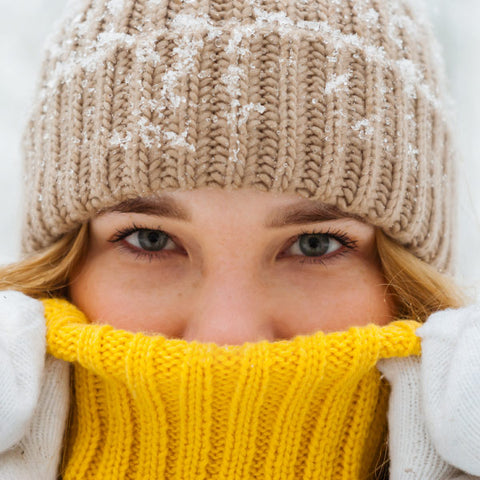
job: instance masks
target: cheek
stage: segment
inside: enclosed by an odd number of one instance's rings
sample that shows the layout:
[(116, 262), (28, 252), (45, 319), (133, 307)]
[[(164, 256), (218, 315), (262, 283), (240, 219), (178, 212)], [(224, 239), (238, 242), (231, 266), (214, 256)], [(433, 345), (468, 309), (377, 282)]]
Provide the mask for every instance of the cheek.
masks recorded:
[(184, 329), (186, 316), (180, 307), (185, 304), (185, 297), (188, 293), (185, 283), (181, 288), (180, 281), (175, 281), (175, 275), (168, 275), (169, 283), (165, 285), (163, 275), (150, 273), (145, 268), (139, 269), (126, 269), (121, 264), (117, 265), (105, 259), (88, 259), (70, 285), (70, 297), (72, 301), (92, 322), (111, 325), (116, 328), (137, 331), (154, 332), (175, 337)]
[[(318, 265), (311, 265), (293, 269), (289, 266), (262, 272), (262, 283), (257, 285), (253, 279), (242, 293), (241, 303), (232, 303), (232, 310), (242, 309), (239, 321), (244, 321), (245, 316), (258, 319), (258, 325), (267, 325), (275, 338), (290, 338), (300, 334), (308, 334), (321, 330), (326, 332), (344, 330), (352, 326), (361, 326), (369, 323), (386, 324), (392, 319), (392, 307), (386, 299), (384, 280), (378, 266), (360, 259), (353, 259), (348, 262), (325, 268)], [(88, 258), (70, 286), (71, 300), (93, 321), (128, 330), (160, 333), (170, 337), (182, 337), (189, 324), (199, 314), (203, 300), (201, 278), (186, 267), (127, 266), (117, 259), (113, 260), (107, 255)], [(238, 283), (231, 297), (232, 302), (239, 293)], [(224, 294), (223, 299), (231, 298)]]
[(391, 321), (393, 316), (393, 307), (386, 294), (386, 288), (383, 276), (378, 268), (371, 268), (360, 264), (357, 268), (336, 269), (323, 275), (313, 275), (309, 278), (305, 277), (296, 283), (296, 287), (278, 297), (280, 301), (277, 308), (282, 336), (287, 337), (300, 334), (307, 334), (321, 330), (326, 332), (341, 331), (353, 326), (360, 326), (372, 323), (380, 325), (384, 325)]

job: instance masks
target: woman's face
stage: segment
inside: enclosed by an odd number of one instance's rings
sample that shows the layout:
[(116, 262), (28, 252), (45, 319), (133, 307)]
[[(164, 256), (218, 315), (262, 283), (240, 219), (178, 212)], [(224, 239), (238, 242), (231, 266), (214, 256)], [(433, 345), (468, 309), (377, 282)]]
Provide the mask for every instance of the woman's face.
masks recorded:
[(73, 280), (70, 289), (71, 299), (93, 322), (106, 323), (118, 328), (162, 334), (169, 337), (224, 344), (240, 344), (247, 341), (286, 339), (320, 330), (335, 331), (369, 323), (384, 324), (391, 320), (393, 308), (386, 295), (386, 288), (376, 250), (374, 227), (326, 208), (320, 204), (294, 195), (266, 193), (250, 190), (226, 191), (218, 189), (200, 189), (186, 192), (175, 192), (150, 199), (129, 200), (91, 220), (88, 253)]

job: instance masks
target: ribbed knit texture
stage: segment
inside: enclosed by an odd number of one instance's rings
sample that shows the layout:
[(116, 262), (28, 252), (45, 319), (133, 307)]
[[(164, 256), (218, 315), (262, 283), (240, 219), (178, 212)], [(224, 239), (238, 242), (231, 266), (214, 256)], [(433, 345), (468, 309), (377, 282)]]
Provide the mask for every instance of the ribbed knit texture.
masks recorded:
[(452, 165), (453, 149), (444, 106), (444, 80), (437, 47), (417, 0), (199, 0), (185, 1), (155, 0), (79, 0), (69, 4), (66, 17), (48, 45), (39, 88), (25, 136), (26, 212), (23, 234), (25, 251), (36, 251), (102, 210), (128, 198), (173, 190), (212, 186), (232, 188), (251, 187), (266, 191), (291, 192), (335, 206), (380, 227), (420, 257), (442, 269), (450, 264), (454, 198)]
[(46, 300), (45, 305), (48, 330), (47, 339), (50, 354), (75, 364), (75, 397), (74, 424), (69, 433), (69, 445), (63, 480), (98, 479), (180, 479), (338, 479), (353, 480), (370, 478), (378, 463), (386, 428), (386, 407), (388, 390), (375, 366), (379, 358), (419, 354), (420, 344), (414, 332), (418, 325), (414, 322), (395, 322), (385, 327), (371, 325), (338, 333), (300, 336), (288, 341), (247, 343), (240, 346), (221, 346), (116, 330), (110, 326), (90, 325), (81, 312), (63, 300)]

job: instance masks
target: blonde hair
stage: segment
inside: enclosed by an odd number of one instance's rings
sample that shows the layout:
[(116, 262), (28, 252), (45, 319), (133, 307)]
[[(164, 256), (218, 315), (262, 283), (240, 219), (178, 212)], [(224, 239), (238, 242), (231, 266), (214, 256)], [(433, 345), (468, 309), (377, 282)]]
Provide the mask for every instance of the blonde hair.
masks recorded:
[(55, 297), (68, 298), (68, 286), (74, 272), (82, 262), (86, 254), (88, 246), (88, 224), (84, 224), (76, 230), (65, 235), (50, 246), (18, 262), (0, 268), (0, 290), (16, 290), (24, 293), (34, 298)]
[(377, 249), (387, 286), (387, 294), (391, 296), (396, 309), (396, 318), (413, 319), (424, 322), (433, 312), (450, 308), (458, 308), (466, 303), (466, 299), (450, 275), (441, 273), (432, 266), (416, 257), (405, 248), (384, 234), (381, 230), (377, 229), (376, 234)]
[[(439, 272), (433, 267), (418, 258), (377, 229), (376, 236), (377, 249), (386, 281), (387, 293), (391, 297), (396, 308), (396, 317), (425, 321), (431, 313), (448, 308), (457, 308), (464, 304), (465, 300), (453, 280), (448, 276)], [(80, 266), (88, 247), (88, 224), (84, 224), (75, 231), (65, 235), (51, 246), (16, 263), (0, 268), (0, 289), (12, 289), (20, 291), (34, 298), (51, 297), (68, 298), (68, 285), (76, 269)]]

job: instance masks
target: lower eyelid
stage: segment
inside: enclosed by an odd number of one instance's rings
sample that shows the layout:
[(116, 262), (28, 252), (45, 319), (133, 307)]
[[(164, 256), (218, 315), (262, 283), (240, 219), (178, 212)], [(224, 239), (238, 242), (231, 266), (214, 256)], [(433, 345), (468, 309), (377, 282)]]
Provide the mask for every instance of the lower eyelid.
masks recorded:
[(345, 256), (350, 254), (351, 252), (350, 250), (342, 246), (343, 247), (334, 252), (323, 256), (317, 257), (313, 257), (303, 256), (299, 258), (299, 262), (303, 264), (307, 263), (314, 264), (320, 264), (325, 265), (331, 262), (333, 262)]
[(115, 245), (122, 253), (139, 258), (145, 258), (151, 261), (156, 259), (160, 260), (164, 259), (169, 256), (178, 254), (174, 249), (164, 249), (157, 251), (149, 251), (136, 247), (124, 240), (119, 242)]

